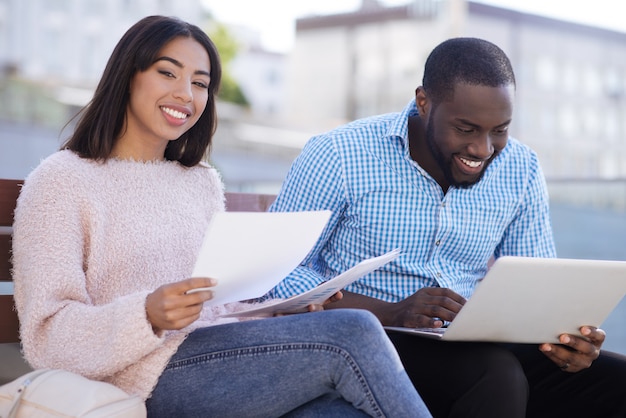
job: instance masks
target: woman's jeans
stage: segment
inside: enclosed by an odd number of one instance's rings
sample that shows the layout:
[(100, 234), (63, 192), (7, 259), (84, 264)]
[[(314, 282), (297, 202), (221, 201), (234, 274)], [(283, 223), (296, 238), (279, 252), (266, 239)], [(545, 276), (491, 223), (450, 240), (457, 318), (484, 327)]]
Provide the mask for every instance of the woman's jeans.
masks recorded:
[(198, 329), (191, 333), (172, 358), (160, 378), (147, 404), (149, 417), (265, 417), (360, 417), (367, 416), (400, 418), (405, 417), (431, 417), (405, 372), (397, 354), (377, 319), (368, 311), (343, 309), (240, 322)]

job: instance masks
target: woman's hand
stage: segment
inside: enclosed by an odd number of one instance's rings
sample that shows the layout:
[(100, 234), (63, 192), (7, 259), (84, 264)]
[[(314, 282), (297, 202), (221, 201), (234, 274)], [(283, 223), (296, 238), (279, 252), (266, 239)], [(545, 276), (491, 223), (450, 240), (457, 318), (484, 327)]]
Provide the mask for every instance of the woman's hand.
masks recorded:
[[(199, 318), (204, 302), (211, 299), (213, 295), (211, 290), (205, 289), (216, 285), (217, 282), (213, 279), (207, 278), (191, 278), (179, 282), (167, 284), (160, 287), (146, 297), (146, 302), (145, 306), (147, 318), (151, 324), (154, 332), (158, 335), (162, 330), (174, 330), (181, 329), (189, 325)], [(202, 288), (201, 290), (188, 293), (190, 290)]]

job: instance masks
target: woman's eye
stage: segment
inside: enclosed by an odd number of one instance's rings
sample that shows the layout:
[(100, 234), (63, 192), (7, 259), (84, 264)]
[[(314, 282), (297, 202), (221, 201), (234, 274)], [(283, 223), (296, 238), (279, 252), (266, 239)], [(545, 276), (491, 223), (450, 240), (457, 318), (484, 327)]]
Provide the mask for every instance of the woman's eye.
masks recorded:
[(174, 75), (170, 72), (166, 70), (159, 70), (158, 72), (163, 75), (167, 76), (168, 77), (174, 77)]
[(194, 82), (194, 84), (202, 88), (207, 89), (208, 89), (208, 83), (202, 82)]

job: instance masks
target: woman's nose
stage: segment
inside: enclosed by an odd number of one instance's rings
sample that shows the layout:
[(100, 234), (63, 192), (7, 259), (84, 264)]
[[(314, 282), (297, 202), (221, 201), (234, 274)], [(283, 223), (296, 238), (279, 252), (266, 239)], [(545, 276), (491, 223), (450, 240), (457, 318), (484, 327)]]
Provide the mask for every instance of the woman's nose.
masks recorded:
[(176, 89), (174, 92), (175, 97), (180, 99), (185, 103), (189, 102), (193, 99), (193, 95), (191, 87), (191, 83), (181, 80), (176, 84)]

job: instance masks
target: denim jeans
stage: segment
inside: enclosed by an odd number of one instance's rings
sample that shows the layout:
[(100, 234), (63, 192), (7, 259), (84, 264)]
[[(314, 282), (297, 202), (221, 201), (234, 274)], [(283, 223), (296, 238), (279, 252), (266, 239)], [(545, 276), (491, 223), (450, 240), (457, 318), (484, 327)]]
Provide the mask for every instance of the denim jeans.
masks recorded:
[(160, 378), (147, 404), (149, 417), (265, 417), (362, 417), (366, 416), (402, 418), (431, 416), (406, 374), (396, 352), (377, 319), (367, 311), (343, 309), (240, 322), (198, 329), (191, 333), (172, 358)]

